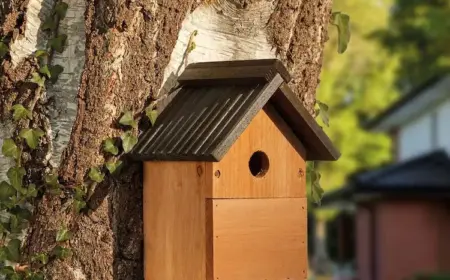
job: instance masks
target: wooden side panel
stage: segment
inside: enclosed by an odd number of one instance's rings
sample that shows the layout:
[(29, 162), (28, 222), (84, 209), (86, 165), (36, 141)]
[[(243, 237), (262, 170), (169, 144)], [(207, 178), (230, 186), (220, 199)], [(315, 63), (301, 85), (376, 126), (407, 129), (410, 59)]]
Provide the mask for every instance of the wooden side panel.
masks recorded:
[(284, 199), (213, 199), (213, 205), (214, 271), (213, 280), (247, 280), (251, 279), (270, 280), (303, 280), (307, 278), (307, 221), (306, 198), (288, 198)]
[[(218, 198), (259, 198), (282, 197), (306, 197), (306, 191), (305, 184), (306, 180), (305, 151), (301, 144), (290, 129), (271, 107), (267, 106), (259, 112), (244, 132), (220, 162), (211, 163), (208, 167), (208, 172), (213, 179), (213, 188), (211, 193), (207, 193), (207, 197)], [(259, 151), (265, 152), (269, 160), (269, 167), (267, 173), (261, 177), (255, 177), (250, 173), (249, 163), (252, 153)]]
[(144, 238), (145, 280), (206, 280), (206, 236), (205, 227), (206, 223), (205, 212), (205, 201), (204, 194), (205, 180), (204, 163), (186, 162), (144, 162), (144, 211), (143, 215), (144, 221)]

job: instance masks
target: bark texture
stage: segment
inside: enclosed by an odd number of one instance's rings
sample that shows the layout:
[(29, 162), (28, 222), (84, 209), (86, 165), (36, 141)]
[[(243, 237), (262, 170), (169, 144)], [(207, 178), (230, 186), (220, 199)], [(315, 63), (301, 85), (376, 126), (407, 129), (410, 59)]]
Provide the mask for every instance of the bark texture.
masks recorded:
[[(118, 136), (123, 132), (115, 125), (124, 110), (133, 110), (138, 118), (145, 107), (151, 100), (164, 98), (165, 92), (163, 85), (188, 63), (200, 61), (278, 57), (285, 62), (294, 77), (291, 84), (312, 114), (321, 65), (322, 53), (331, 7), (331, 0), (310, 0), (306, 1), (228, 0), (205, 1), (185, 0), (94, 0), (70, 0), (68, 20), (63, 23), (66, 32), (83, 39), (70, 41), (67, 50), (55, 61), (73, 61), (72, 67), (65, 65), (66, 76), (61, 83), (49, 88), (38, 104), (34, 113), (39, 121), (32, 124), (48, 127), (47, 145), (36, 158), (30, 155), (30, 164), (37, 160), (41, 163), (33, 165), (38, 173), (56, 163), (62, 185), (69, 187), (82, 183), (89, 168), (103, 164), (105, 158), (101, 150), (102, 140)], [(97, 186), (89, 203), (90, 212), (76, 216), (69, 211), (70, 195), (44, 196), (36, 206), (36, 217), (29, 231), (25, 249), (28, 254), (49, 251), (54, 245), (55, 234), (62, 224), (67, 224), (75, 234), (69, 243), (74, 253), (68, 260), (51, 262), (46, 268), (48, 279), (84, 279), (143, 279), (142, 240), (142, 184), (140, 163), (128, 162), (120, 178), (107, 177), (105, 181)], [(34, 86), (24, 82), (37, 67), (32, 59), (18, 57), (14, 65), (12, 57), (2, 61), (0, 88), (0, 115), (3, 126), (8, 122), (10, 107), (19, 100), (33, 100)], [(15, 33), (13, 40), (25, 35), (29, 1), (8, 0), (1, 5), (0, 35)], [(194, 31), (199, 31), (195, 37), (196, 49), (185, 56), (187, 46)], [(84, 36), (80, 36), (80, 28), (72, 28), (80, 24), (79, 15), (83, 8)], [(60, 139), (56, 138), (56, 130), (66, 130)], [(0, 134), (0, 141), (7, 137), (9, 133)]]

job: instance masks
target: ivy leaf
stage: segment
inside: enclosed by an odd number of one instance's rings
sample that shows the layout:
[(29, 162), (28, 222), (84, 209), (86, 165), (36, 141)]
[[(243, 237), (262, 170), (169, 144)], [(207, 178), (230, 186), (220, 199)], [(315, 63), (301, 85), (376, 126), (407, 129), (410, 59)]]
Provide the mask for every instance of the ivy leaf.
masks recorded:
[(62, 20), (66, 15), (66, 13), (68, 8), (68, 4), (64, 2), (59, 2), (55, 5), (54, 9), (55, 13), (59, 16), (59, 20)]
[(41, 30), (46, 31), (52, 31), (56, 30), (57, 25), (56, 22), (52, 16), (48, 16), (44, 22), (43, 22), (41, 26)]
[(36, 129), (32, 129), (26, 128), (28, 129), (22, 129), (19, 134), (20, 137), (26, 140), (27, 145), (32, 149), (36, 149), (39, 143), (39, 139), (45, 134), (41, 129), (37, 128)]
[(16, 273), (15, 273), (11, 275), (10, 276), (8, 280), (23, 280), (23, 278), (20, 274)]
[(63, 227), (57, 232), (56, 237), (56, 242), (63, 242), (68, 240), (72, 237), (72, 233), (65, 227)]
[(59, 76), (64, 70), (64, 68), (60, 65), (52, 65), (54, 66), (50, 66), (49, 70), (51, 75), (50, 81), (53, 83), (54, 83), (58, 80)]
[(113, 161), (109, 161), (105, 164), (110, 174), (114, 174), (115, 172), (119, 171), (122, 165), (122, 161), (119, 160), (115, 162)]
[(31, 197), (33, 198), (37, 197), (37, 192), (38, 194), (36, 187), (36, 185), (34, 184), (29, 184), (27, 189), (26, 194), (27, 197)]
[(51, 75), (48, 65), (43, 65), (45, 66), (40, 67), (39, 72), (44, 75), (48, 77), (46, 78), (51, 78)]
[(323, 123), (328, 127), (329, 127), (329, 115), (328, 111), (329, 109), (328, 105), (319, 101), (317, 101), (317, 102), (319, 106), (319, 114)]
[(311, 195), (314, 202), (320, 206), (322, 197), (323, 197), (324, 191), (318, 182), (312, 184)]
[(22, 187), (23, 177), (25, 176), (26, 172), (24, 167), (11, 167), (7, 172), (7, 176), (11, 184), (15, 189), (19, 191)]
[(2, 150), (2, 154), (7, 157), (11, 157), (15, 159), (18, 159), (20, 156), (20, 150), (12, 139), (5, 139), (3, 143)]
[(28, 209), (20, 207), (21, 206), (15, 206), (14, 208), (10, 209), (10, 213), (17, 216), (19, 218), (25, 220), (29, 220), (32, 218), (32, 214)]
[(21, 104), (17, 104), (13, 106), (12, 105), (13, 114), (13, 118), (16, 122), (17, 121), (21, 119), (29, 118), (31, 121), (32, 117), (32, 113), (22, 105)]
[(37, 50), (34, 55), (37, 58), (44, 57), (48, 57), (49, 55), (47, 51), (45, 50)]
[(117, 155), (119, 151), (117, 147), (114, 144), (114, 140), (111, 138), (109, 138), (104, 141), (103, 146), (104, 151), (109, 153), (113, 155)]
[(49, 40), (47, 45), (59, 53), (62, 53), (64, 50), (65, 44), (67, 39), (67, 35), (65, 34), (60, 34), (60, 35), (56, 37)]
[(26, 279), (33, 280), (43, 280), (45, 279), (43, 274), (39, 272), (35, 273), (36, 272), (32, 272), (31, 275), (26, 276), (29, 277)]
[(13, 239), (9, 241), (7, 247), (8, 251), (7, 252), (7, 260), (14, 262), (16, 262), (16, 263), (20, 261), (20, 248), (21, 244), (20, 240), (17, 239)]
[(157, 116), (158, 118), (158, 114), (157, 110), (155, 110), (149, 106), (150, 107), (147, 107), (145, 111), (146, 111), (146, 115), (149, 119), (153, 127), (156, 122)]
[(14, 215), (11, 215), (9, 221), (9, 226), (11, 233), (20, 233), (21, 229), (20, 226), (20, 222), (18, 217)]
[(0, 201), (2, 202), (9, 201), (11, 197), (15, 195), (16, 194), (16, 190), (9, 184), (6, 182), (2, 181), (1, 183), (0, 181)]
[(91, 169), (90, 167), (89, 175), (88, 173), (89, 178), (95, 182), (99, 183), (103, 181), (105, 175), (96, 167), (92, 167)]
[[(15, 274), (15, 269), (13, 267), (9, 266), (5, 266), (0, 269), (0, 274), (3, 275), (11, 275)], [(8, 251), (7, 247), (2, 247), (1, 249), (5, 254), (6, 255), (7, 253), (7, 249)]]
[(332, 24), (336, 26), (338, 29), (338, 53), (342, 54), (346, 50), (351, 37), (350, 26), (349, 21), (350, 23), (350, 17), (347, 15), (340, 12), (333, 12), (332, 15)]
[(60, 259), (64, 259), (68, 257), (70, 255), (71, 251), (70, 249), (57, 245), (52, 251), (52, 255)]
[(0, 42), (0, 59), (1, 59), (9, 52), (9, 48), (8, 45), (2, 42)]
[(58, 179), (58, 175), (56, 174), (46, 174), (44, 178), (46, 184), (49, 188), (47, 190), (50, 194), (55, 195), (59, 195), (61, 192), (60, 185)]
[(124, 149), (125, 153), (127, 153), (132, 150), (132, 148), (136, 145), (138, 141), (137, 137), (135, 137), (130, 131), (125, 133), (121, 136), (123, 149)]
[(73, 206), (76, 213), (80, 213), (80, 211), (86, 207), (86, 202), (82, 200), (74, 200), (73, 202)]
[[(6, 260), (7, 258), (7, 251), (8, 253), (7, 247), (4, 246), (0, 248), (0, 261), (2, 262)], [(4, 271), (5, 268), (9, 268), (7, 267), (2, 267), (4, 268), (0, 269), (0, 275), (7, 275), (8, 271), (9, 272), (8, 270)]]
[(131, 111), (126, 111), (122, 117), (120, 118), (119, 123), (126, 126), (130, 126), (134, 128), (138, 127), (137, 126), (137, 124), (133, 117), (133, 115)]
[(34, 72), (33, 74), (32, 72), (32, 77), (30, 81), (33, 83), (34, 83), (41, 87), (44, 87), (45, 83), (45, 77), (41, 77), (39, 73)]

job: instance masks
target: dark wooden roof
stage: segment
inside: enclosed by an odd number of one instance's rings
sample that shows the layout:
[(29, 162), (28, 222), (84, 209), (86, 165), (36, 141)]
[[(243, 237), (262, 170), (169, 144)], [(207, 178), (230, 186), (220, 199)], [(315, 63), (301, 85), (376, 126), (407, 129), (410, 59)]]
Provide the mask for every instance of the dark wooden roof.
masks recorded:
[(260, 110), (268, 103), (272, 104), (278, 113), (289, 126), (297, 137), (303, 144), (307, 151), (307, 160), (336, 160), (340, 155), (322, 129), (309, 114), (295, 95), (286, 84), (291, 78), (288, 72), (279, 60), (272, 59), (254, 60), (198, 63), (188, 65), (178, 80), (180, 87), (171, 97), (170, 101), (158, 118), (154, 126), (140, 136), (137, 144), (131, 153), (133, 158), (146, 161), (153, 160), (178, 161), (182, 160), (191, 161), (219, 161), (226, 153)]
[(343, 201), (349, 201), (354, 200), (357, 196), (362, 194), (389, 195), (406, 195), (417, 194), (421, 195), (428, 194), (436, 194), (441, 195), (446, 194), (450, 194), (450, 158), (444, 150), (438, 150), (406, 161), (385, 166), (370, 170), (357, 172), (350, 177), (348, 185), (335, 191), (326, 194), (322, 200), (322, 204), (330, 204), (340, 200)]

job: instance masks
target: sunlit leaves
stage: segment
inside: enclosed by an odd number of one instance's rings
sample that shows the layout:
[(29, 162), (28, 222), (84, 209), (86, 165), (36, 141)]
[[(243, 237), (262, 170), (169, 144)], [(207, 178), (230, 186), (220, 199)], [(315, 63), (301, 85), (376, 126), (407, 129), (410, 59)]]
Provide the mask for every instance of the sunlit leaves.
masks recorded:
[(312, 200), (319, 205), (320, 205), (324, 192), (320, 184), (321, 175), (316, 169), (314, 166), (314, 163), (312, 163), (307, 171), (308, 174), (310, 178), (310, 182), (311, 186), (310, 192)]
[(21, 244), (20, 240), (16, 239), (13, 239), (9, 241), (6, 247), (7, 247), (7, 259), (10, 261), (15, 262), (19, 262), (20, 260), (20, 248)]
[(21, 104), (17, 104), (13, 106), (12, 105), (13, 115), (13, 119), (16, 121), (27, 118), (30, 119), (32, 119), (32, 113), (22, 105)]
[(118, 160), (118, 161), (109, 160), (111, 161), (106, 162), (106, 164), (105, 165), (108, 170), (110, 174), (114, 174), (114, 173), (118, 172), (122, 165), (122, 161)]
[(87, 205), (85, 201), (81, 200), (74, 200), (73, 203), (74, 210), (76, 213), (80, 213), (82, 209), (86, 208)]
[(137, 126), (137, 122), (134, 120), (133, 115), (131, 111), (126, 111), (122, 117), (120, 118), (119, 123), (126, 126), (130, 126), (134, 128), (138, 127)]
[(88, 175), (91, 180), (98, 183), (102, 182), (104, 180), (104, 176), (105, 176), (97, 167), (94, 167), (90, 168)]
[(63, 228), (59, 229), (56, 235), (56, 242), (63, 242), (68, 240), (72, 237), (72, 233), (65, 227), (61, 227)]
[(344, 53), (347, 48), (348, 44), (350, 40), (350, 17), (347, 15), (340, 12), (333, 12), (332, 15), (332, 19), (331, 23), (337, 27), (338, 31), (338, 53)]
[(48, 192), (54, 195), (59, 195), (61, 192), (60, 184), (59, 183), (57, 174), (46, 174), (44, 178), (47, 189)]
[(328, 114), (329, 109), (328, 105), (317, 100), (317, 103), (319, 107), (318, 112), (319, 116), (320, 116), (323, 123), (328, 127), (329, 125), (329, 112)]
[(67, 39), (67, 35), (65, 34), (61, 34), (56, 37), (48, 40), (48, 46), (52, 48), (54, 50), (59, 53), (62, 53), (64, 50), (65, 44)]
[(114, 141), (112, 138), (107, 138), (103, 143), (103, 149), (104, 151), (109, 153), (113, 155), (117, 155), (119, 151), (117, 147), (115, 146)]
[(17, 190), (19, 191), (22, 188), (23, 178), (24, 177), (26, 173), (25, 168), (21, 167), (11, 167), (7, 172), (7, 176), (9, 180), (11, 185)]
[(0, 184), (0, 202), (5, 202), (10, 200), (10, 198), (16, 194), (16, 191), (11, 185), (4, 181), (1, 181)]
[(122, 142), (122, 146), (124, 150), (125, 153), (127, 153), (131, 151), (133, 147), (137, 144), (138, 140), (136, 136), (133, 135), (131, 131), (125, 133), (121, 136)]
[(27, 128), (28, 129), (22, 129), (19, 134), (19, 136), (25, 140), (28, 146), (32, 149), (36, 149), (39, 143), (39, 139), (45, 134), (40, 128), (31, 129)]
[(37, 84), (40, 87), (44, 87), (45, 83), (45, 77), (42, 76), (38, 73), (34, 72), (33, 74), (32, 72), (32, 77), (30, 81), (33, 83)]
[(158, 112), (153, 107), (152, 109), (149, 105), (149, 107), (147, 107), (145, 111), (146, 113), (146, 115), (149, 119), (152, 125), (154, 125), (156, 122), (156, 120), (158, 116)]
[(32, 261), (34, 262), (38, 262), (44, 265), (48, 263), (49, 259), (48, 255), (44, 253), (39, 253), (37, 254), (32, 257)]
[(7, 157), (12, 157), (10, 158), (18, 159), (20, 155), (20, 150), (12, 139), (5, 139), (2, 146), (2, 154)]

